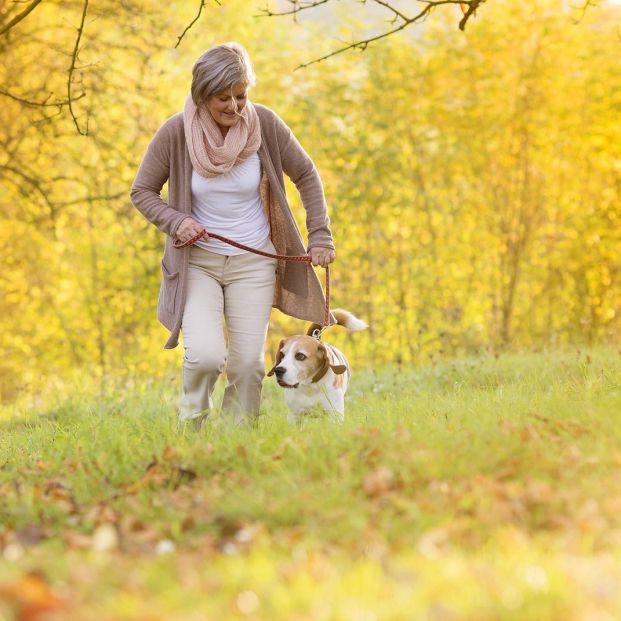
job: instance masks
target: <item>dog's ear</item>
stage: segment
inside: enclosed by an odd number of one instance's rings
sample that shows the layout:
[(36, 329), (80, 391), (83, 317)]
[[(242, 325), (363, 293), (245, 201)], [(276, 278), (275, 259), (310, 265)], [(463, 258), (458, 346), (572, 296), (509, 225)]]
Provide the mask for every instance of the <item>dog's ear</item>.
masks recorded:
[(337, 375), (345, 373), (348, 368), (344, 365), (334, 365), (330, 363), (331, 355), (324, 343), (320, 342), (318, 348), (321, 353), (322, 359), (322, 364), (313, 377), (312, 382), (313, 384), (321, 380), (330, 368)]
[(325, 375), (330, 367), (329, 360), (329, 356), (327, 350), (323, 342), (319, 342), (318, 347), (318, 352), (321, 358), (321, 362), (320, 365), (312, 379), (311, 383), (315, 383), (321, 380)]
[(270, 377), (274, 374), (275, 368), (278, 367), (284, 356), (284, 355), (281, 350), (284, 344), (284, 340), (281, 340), (280, 342), (277, 350), (275, 363), (273, 367), (268, 371), (267, 376)]

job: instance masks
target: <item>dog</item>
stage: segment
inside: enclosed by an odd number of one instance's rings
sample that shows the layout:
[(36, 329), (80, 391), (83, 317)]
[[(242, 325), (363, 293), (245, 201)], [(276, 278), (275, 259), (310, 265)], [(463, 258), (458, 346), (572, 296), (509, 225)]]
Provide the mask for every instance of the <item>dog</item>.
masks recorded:
[[(275, 375), (279, 385), (285, 389), (285, 400), (288, 410), (288, 424), (300, 424), (304, 415), (312, 415), (322, 411), (331, 419), (342, 422), (344, 418), (344, 399), (351, 373), (348, 363), (342, 352), (335, 347), (321, 341), (312, 335), (322, 328), (317, 324), (312, 324), (305, 335), (295, 335), (282, 340), (279, 344), (274, 365), (266, 376)], [(346, 310), (337, 309), (332, 312), (338, 323), (352, 331), (365, 330), (368, 325)]]

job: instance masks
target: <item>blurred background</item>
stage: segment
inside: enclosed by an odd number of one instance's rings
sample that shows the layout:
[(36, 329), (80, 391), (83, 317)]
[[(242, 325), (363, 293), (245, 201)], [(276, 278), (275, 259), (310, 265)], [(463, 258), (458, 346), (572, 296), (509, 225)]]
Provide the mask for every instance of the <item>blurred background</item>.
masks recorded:
[[(336, 328), (326, 338), (346, 352), (354, 368), (391, 363), (401, 365), (476, 352), (618, 342), (621, 330), (621, 5), (611, 1), (580, 7), (566, 0), (491, 0), (481, 4), (462, 32), (457, 26), (464, 13), (457, 4), (437, 8), (424, 21), (367, 46), (297, 69), (349, 42), (385, 31), (395, 14), (378, 4), (340, 0), (290, 16), (266, 16), (261, 9), (287, 9), (287, 3), (246, 0), (206, 1), (195, 23), (200, 3), (139, 0), (84, 2), (43, 1), (24, 20), (0, 36), (0, 256), (0, 402), (36, 401), (76, 383), (149, 380), (178, 382), (182, 349), (163, 351), (167, 333), (155, 317), (164, 236), (131, 205), (128, 192), (146, 147), (157, 127), (183, 107), (195, 58), (214, 44), (236, 39), (249, 50), (258, 77), (250, 98), (274, 109), (289, 125), (313, 159), (324, 182), (337, 249), (332, 275), (332, 306), (348, 308), (370, 324), (370, 331), (350, 336)], [(305, 330), (305, 324), (273, 311), (266, 363), (281, 336)], [(304, 211), (293, 185), (287, 192), (304, 233)], [(14, 3), (0, 2), (2, 23), (16, 13)], [(411, 7), (412, 2), (393, 2), (392, 7)]]

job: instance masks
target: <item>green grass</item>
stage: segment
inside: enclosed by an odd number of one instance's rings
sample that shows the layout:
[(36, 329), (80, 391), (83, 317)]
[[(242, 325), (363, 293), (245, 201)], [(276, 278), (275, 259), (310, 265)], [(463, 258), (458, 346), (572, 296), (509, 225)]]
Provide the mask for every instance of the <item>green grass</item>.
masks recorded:
[(268, 380), (265, 385), (264, 412), (256, 427), (231, 429), (214, 424), (199, 433), (177, 426), (175, 412), (176, 385), (111, 391), (106, 396), (78, 395), (39, 412), (5, 412), (0, 425), (0, 620), (204, 620), (219, 619), (312, 620), (607, 621), (621, 618), (621, 425), (621, 354), (610, 347), (585, 351), (558, 351), (448, 360), (414, 369), (389, 368), (353, 374), (344, 425), (312, 420), (299, 429), (287, 427), (282, 393)]

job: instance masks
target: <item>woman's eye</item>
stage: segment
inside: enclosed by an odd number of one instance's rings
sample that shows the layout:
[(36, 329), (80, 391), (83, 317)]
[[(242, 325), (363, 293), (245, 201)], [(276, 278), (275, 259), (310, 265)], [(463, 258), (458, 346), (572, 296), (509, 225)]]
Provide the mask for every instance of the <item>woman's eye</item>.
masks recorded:
[(296, 360), (300, 360), (301, 361), (306, 359), (308, 357), (302, 353), (297, 353), (295, 356)]

